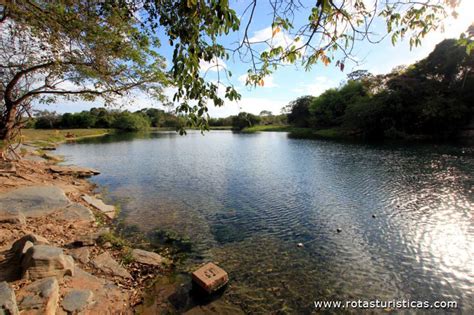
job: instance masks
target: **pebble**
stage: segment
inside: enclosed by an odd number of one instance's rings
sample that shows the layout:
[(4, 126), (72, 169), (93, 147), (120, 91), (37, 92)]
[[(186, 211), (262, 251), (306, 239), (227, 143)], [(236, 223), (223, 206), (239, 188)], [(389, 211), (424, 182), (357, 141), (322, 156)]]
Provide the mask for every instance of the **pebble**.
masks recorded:
[(372, 218), (376, 218), (376, 215), (374, 214), (373, 213)]
[(342, 231), (342, 229), (338, 228), (337, 227), (337, 231), (336, 229), (337, 233), (343, 232)]
[(304, 244), (303, 243), (299, 243), (298, 242), (297, 247), (301, 247), (299, 248), (304, 247)]

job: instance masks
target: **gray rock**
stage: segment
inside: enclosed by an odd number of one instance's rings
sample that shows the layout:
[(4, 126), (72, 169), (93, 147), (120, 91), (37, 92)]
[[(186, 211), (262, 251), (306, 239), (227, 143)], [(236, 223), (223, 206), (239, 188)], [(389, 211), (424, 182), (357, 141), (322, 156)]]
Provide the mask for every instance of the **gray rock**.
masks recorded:
[(104, 252), (95, 258), (93, 262), (93, 265), (104, 273), (109, 275), (121, 277), (122, 278), (131, 279), (132, 277), (128, 271), (112, 258), (108, 252)]
[(87, 264), (90, 260), (90, 252), (88, 248), (86, 247), (82, 247), (74, 249), (73, 249), (70, 251), (71, 255), (75, 260), (79, 261), (84, 264)]
[(76, 236), (73, 242), (73, 245), (78, 247), (85, 246), (94, 246), (101, 237), (101, 236), (110, 232), (110, 228), (102, 228), (97, 231), (98, 232), (81, 235)]
[(22, 261), (22, 265), (23, 277), (29, 279), (34, 280), (49, 277), (56, 277), (61, 278), (66, 275), (72, 276), (74, 273), (74, 261), (72, 257), (64, 254), (62, 249), (47, 245), (35, 245), (27, 250)]
[(58, 305), (59, 295), (59, 287), (57, 279), (53, 277), (42, 279), (34, 282), (21, 290), (20, 294), (23, 296), (19, 304), (19, 308), (21, 312), (26, 311), (36, 310), (38, 314), (52, 315), (56, 314), (56, 310)]
[(79, 312), (87, 308), (91, 304), (93, 297), (92, 291), (88, 290), (72, 290), (65, 295), (62, 303), (62, 307), (65, 311), (73, 313)]
[(67, 175), (79, 177), (89, 177), (91, 176), (100, 174), (100, 172), (94, 169), (82, 167), (74, 166), (60, 166), (54, 165), (50, 167), (51, 172), (60, 174), (61, 175)]
[(116, 210), (114, 206), (105, 204), (103, 201), (94, 197), (86, 195), (82, 196), (82, 198), (87, 203), (103, 213), (112, 219), (115, 218), (116, 214)]
[(144, 264), (152, 265), (157, 266), (161, 265), (167, 262), (167, 260), (158, 254), (156, 253), (143, 250), (139, 249), (133, 249), (131, 254), (132, 254), (133, 259), (137, 262)]
[(14, 292), (6, 282), (0, 282), (0, 314), (6, 314), (17, 315), (19, 312), (16, 301), (16, 298)]
[(25, 217), (38, 217), (50, 214), (69, 205), (70, 201), (66, 196), (63, 190), (57, 187), (51, 186), (32, 186), (21, 188), (0, 195), (0, 215), (6, 212), (17, 211), (23, 213)]
[(24, 215), (20, 211), (16, 210), (7, 210), (5, 211), (0, 211), (0, 223), (5, 223), (21, 225), (25, 225), (26, 223), (26, 219)]
[(91, 210), (88, 208), (82, 205), (77, 203), (73, 203), (67, 207), (59, 213), (60, 217), (65, 220), (78, 221), (85, 221), (90, 222), (94, 221), (94, 216)]

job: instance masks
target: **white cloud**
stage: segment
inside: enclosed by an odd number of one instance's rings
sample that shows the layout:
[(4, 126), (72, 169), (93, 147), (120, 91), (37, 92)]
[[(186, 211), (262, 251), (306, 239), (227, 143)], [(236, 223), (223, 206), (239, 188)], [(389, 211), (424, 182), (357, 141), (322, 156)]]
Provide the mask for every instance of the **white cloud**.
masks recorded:
[(277, 46), (287, 47), (294, 42), (294, 39), (284, 31), (282, 30), (277, 33), (273, 36), (273, 30), (271, 26), (262, 29), (254, 32), (254, 34), (250, 39), (249, 37), (249, 42), (252, 44), (267, 42), (273, 47), (279, 47)]
[(291, 90), (297, 93), (308, 95), (318, 96), (328, 89), (333, 88), (337, 86), (337, 84), (335, 81), (324, 76), (320, 76), (322, 77), (316, 77), (312, 83), (306, 84), (302, 84), (298, 87)]
[(200, 60), (199, 64), (201, 72), (205, 72), (209, 71), (216, 72), (226, 69), (227, 67), (226, 63), (220, 58), (214, 57), (210, 62), (202, 60)]

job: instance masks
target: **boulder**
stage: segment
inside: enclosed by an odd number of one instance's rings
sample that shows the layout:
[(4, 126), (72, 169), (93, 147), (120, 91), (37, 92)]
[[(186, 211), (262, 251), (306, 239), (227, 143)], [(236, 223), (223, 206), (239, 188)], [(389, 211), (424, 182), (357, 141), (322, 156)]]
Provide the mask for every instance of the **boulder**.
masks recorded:
[(132, 256), (134, 260), (135, 261), (139, 263), (144, 264), (150, 265), (159, 266), (167, 262), (167, 260), (158, 254), (156, 253), (143, 250), (139, 249), (133, 249), (131, 253)]
[(61, 278), (66, 275), (72, 276), (74, 273), (74, 261), (72, 257), (64, 254), (62, 249), (47, 245), (35, 245), (27, 250), (22, 260), (22, 268), (23, 278), (34, 280), (49, 277), (54, 277)]
[(90, 252), (88, 248), (86, 247), (81, 247), (79, 248), (73, 249), (70, 251), (71, 255), (75, 260), (80, 262), (84, 264), (87, 264), (90, 260)]
[(226, 285), (229, 279), (227, 272), (213, 263), (209, 262), (197, 270), (192, 273), (192, 278), (195, 283), (201, 288), (205, 291), (210, 294), (218, 290)]
[(16, 299), (14, 292), (10, 287), (7, 282), (0, 282), (0, 314), (8, 314), (15, 315), (19, 314), (19, 311), (17, 306)]
[(77, 289), (68, 292), (65, 296), (61, 304), (62, 308), (66, 311), (70, 313), (76, 314), (86, 309), (92, 302), (93, 298), (93, 294), (91, 290), (77, 290)]
[(19, 295), (19, 308), (22, 314), (36, 314), (55, 315), (58, 304), (59, 296), (59, 287), (57, 279), (54, 277), (48, 277), (34, 282), (26, 287), (20, 290)]
[(80, 177), (89, 177), (91, 176), (100, 174), (100, 172), (94, 169), (82, 167), (74, 166), (63, 166), (54, 165), (50, 166), (50, 171), (61, 175), (66, 175)]
[(9, 211), (10, 210), (2, 211), (0, 209), (0, 223), (6, 223), (11, 224), (24, 225), (26, 224), (26, 220), (25, 216), (21, 212), (17, 210), (13, 210)]
[(116, 261), (112, 258), (108, 252), (104, 252), (96, 257), (93, 261), (94, 266), (105, 274), (119, 277), (127, 279), (131, 279), (132, 277), (128, 271), (124, 268)]
[(87, 195), (85, 195), (81, 197), (87, 203), (103, 213), (107, 216), (112, 219), (115, 218), (116, 214), (116, 210), (114, 206), (105, 204), (103, 201), (97, 198)]
[(26, 217), (38, 217), (48, 215), (56, 211), (69, 205), (70, 201), (66, 196), (63, 190), (54, 186), (31, 186), (17, 189), (0, 195), (0, 215), (5, 213), (14, 211), (22, 213)]

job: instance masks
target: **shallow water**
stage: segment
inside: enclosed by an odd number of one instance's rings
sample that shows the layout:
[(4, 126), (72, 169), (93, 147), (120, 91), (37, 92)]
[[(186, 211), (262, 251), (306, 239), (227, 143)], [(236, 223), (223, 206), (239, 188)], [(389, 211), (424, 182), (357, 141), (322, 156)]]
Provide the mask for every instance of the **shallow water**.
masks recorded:
[[(456, 300), (463, 311), (474, 310), (474, 192), (474, 151), (472, 147), (418, 144), (404, 145), (374, 145), (291, 139), (284, 133), (237, 134), (226, 131), (215, 131), (203, 135), (194, 131), (183, 137), (173, 132), (138, 135), (115, 135), (61, 146), (57, 152), (66, 156), (69, 162), (99, 169), (103, 173), (92, 180), (106, 188), (108, 197), (121, 204), (122, 215), (128, 225), (137, 225), (143, 232), (158, 228), (191, 237), (197, 259), (218, 261), (230, 274), (232, 286), (225, 292), (225, 298), (251, 313), (267, 313), (281, 311), (291, 313), (312, 313), (314, 300), (402, 299), (419, 300)], [(295, 245), (300, 242), (305, 245), (301, 248)]]

